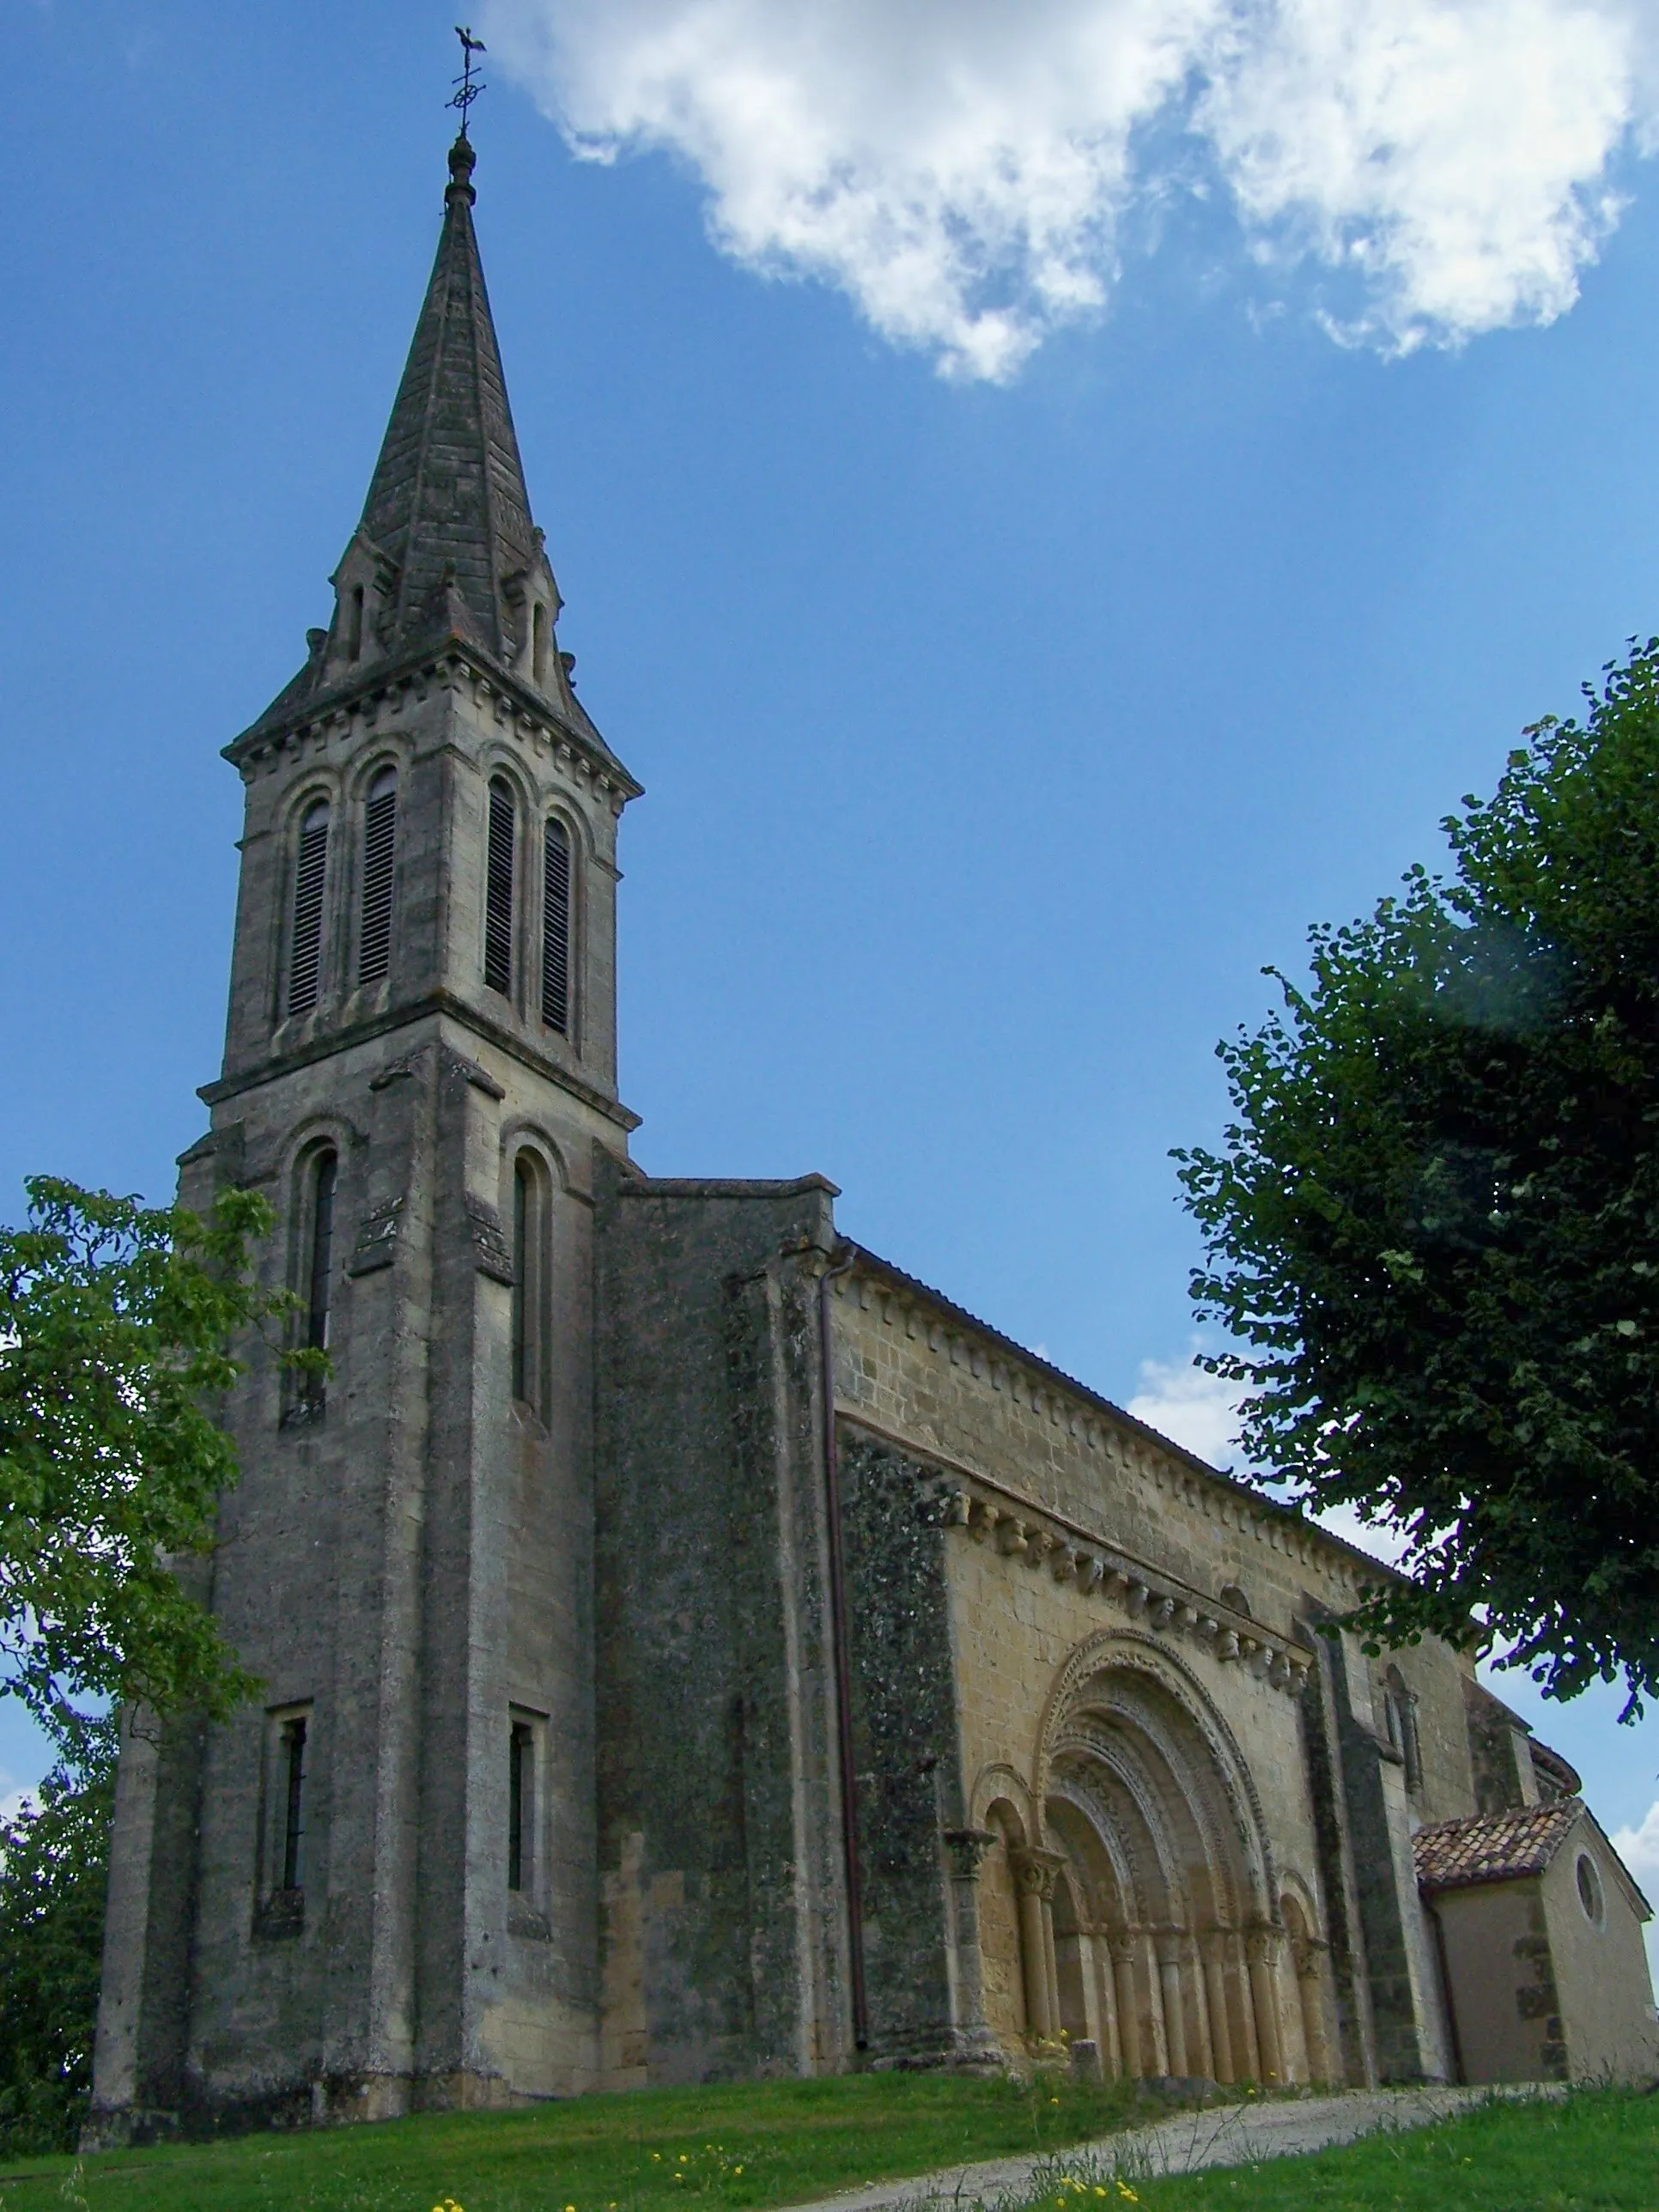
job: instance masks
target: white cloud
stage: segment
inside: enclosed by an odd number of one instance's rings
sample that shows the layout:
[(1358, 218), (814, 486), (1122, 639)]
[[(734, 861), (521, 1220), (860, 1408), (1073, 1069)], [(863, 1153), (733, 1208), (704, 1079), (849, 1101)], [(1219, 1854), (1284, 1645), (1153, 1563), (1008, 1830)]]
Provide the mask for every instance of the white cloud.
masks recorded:
[(1238, 1393), (1235, 1385), (1188, 1362), (1149, 1359), (1140, 1362), (1139, 1377), (1142, 1389), (1127, 1402), (1130, 1415), (1215, 1466), (1225, 1468), (1237, 1457), (1232, 1441), (1237, 1425)]
[(947, 373), (998, 380), (1012, 376), (1049, 329), (1102, 308), (1117, 273), (1126, 218), (1182, 189), (1224, 190), (1264, 262), (1310, 258), (1342, 278), (1342, 297), (1327, 319), (1339, 333), (1397, 350), (1562, 313), (1617, 211), (1606, 177), (1614, 155), (1659, 129), (1659, 78), (1645, 0), (491, 0), (483, 26), (495, 59), (524, 78), (579, 149), (601, 160), (640, 149), (668, 149), (690, 164), (708, 189), (712, 233), (725, 250), (751, 266), (837, 283), (887, 339), (932, 349)]
[[(1638, 1827), (1620, 1826), (1610, 1838), (1614, 1848), (1651, 1904), (1659, 1899), (1659, 1802), (1653, 1803)], [(1646, 1935), (1650, 1972), (1659, 1982), (1659, 1917), (1647, 1923)]]
[[(1238, 1407), (1242, 1394), (1237, 1387), (1193, 1364), (1188, 1362), (1146, 1359), (1139, 1365), (1139, 1390), (1128, 1402), (1127, 1410), (1135, 1418), (1217, 1467), (1249, 1474), (1235, 1466), (1239, 1455), (1233, 1441), (1238, 1426)], [(1393, 1531), (1368, 1524), (1350, 1507), (1338, 1507), (1314, 1516), (1319, 1525), (1376, 1559), (1393, 1565), (1405, 1550), (1404, 1540)]]

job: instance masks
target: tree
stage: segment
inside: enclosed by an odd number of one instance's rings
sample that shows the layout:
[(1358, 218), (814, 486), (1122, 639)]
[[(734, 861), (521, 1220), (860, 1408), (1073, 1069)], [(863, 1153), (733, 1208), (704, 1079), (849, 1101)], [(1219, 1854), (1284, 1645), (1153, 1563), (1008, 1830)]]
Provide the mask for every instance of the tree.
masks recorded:
[(0, 2149), (15, 2155), (72, 2148), (88, 2100), (96, 2016), (115, 1766), (114, 1728), (106, 1723), (83, 1732), (74, 1753), (59, 1763), (15, 1819), (0, 1821)]
[(1582, 721), (1547, 720), (1527, 732), (1490, 802), (1469, 797), (1444, 824), (1455, 866), (1449, 880), (1416, 867), (1367, 921), (1313, 929), (1306, 984), (1280, 975), (1282, 1010), (1222, 1047), (1234, 1114), (1221, 1150), (1178, 1152), (1186, 1201), (1207, 1244), (1192, 1285), (1200, 1319), (1222, 1322), (1238, 1348), (1206, 1361), (1213, 1371), (1245, 1384), (1240, 1443), (1313, 1508), (1349, 1504), (1405, 1534), (1409, 1579), (1374, 1588), (1352, 1619), (1376, 1642), (1413, 1641), (1425, 1632), (1502, 1646), (1556, 1698), (1623, 1674), (1633, 1710), (1659, 1686), (1659, 640), (1609, 667)]
[(255, 1689), (177, 1569), (212, 1547), (216, 1500), (236, 1474), (233, 1444), (213, 1419), (213, 1404), (241, 1371), (229, 1348), (239, 1334), (287, 1310), (292, 1297), (258, 1287), (249, 1248), (271, 1227), (270, 1208), (254, 1193), (225, 1190), (205, 1218), (39, 1176), (28, 1181), (28, 1225), (0, 1231), (0, 1692), (18, 1696), (73, 1754), (79, 1714), (114, 1705), (225, 1715)]

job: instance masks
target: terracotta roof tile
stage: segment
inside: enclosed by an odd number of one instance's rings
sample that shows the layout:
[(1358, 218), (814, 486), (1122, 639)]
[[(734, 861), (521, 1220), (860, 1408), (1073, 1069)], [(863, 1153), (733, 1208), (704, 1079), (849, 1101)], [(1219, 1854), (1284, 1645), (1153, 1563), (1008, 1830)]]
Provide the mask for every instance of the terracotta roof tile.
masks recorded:
[(1571, 1830), (1586, 1812), (1582, 1801), (1574, 1796), (1494, 1814), (1447, 1820), (1421, 1828), (1413, 1838), (1413, 1853), (1419, 1887), (1431, 1892), (1540, 1875), (1546, 1870)]

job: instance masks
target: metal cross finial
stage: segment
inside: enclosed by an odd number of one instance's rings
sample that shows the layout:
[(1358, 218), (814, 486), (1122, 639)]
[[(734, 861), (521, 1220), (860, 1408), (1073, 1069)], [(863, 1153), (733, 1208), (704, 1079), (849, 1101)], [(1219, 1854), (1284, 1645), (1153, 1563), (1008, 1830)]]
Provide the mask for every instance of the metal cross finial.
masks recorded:
[(472, 104), (486, 87), (481, 82), (475, 82), (472, 73), (475, 55), (482, 55), (486, 50), (483, 42), (475, 37), (469, 27), (456, 26), (456, 33), (462, 45), (464, 55), (464, 71), (454, 82), (459, 88), (447, 105), (458, 110), (460, 116), (460, 135), (464, 139), (467, 134), (468, 113)]

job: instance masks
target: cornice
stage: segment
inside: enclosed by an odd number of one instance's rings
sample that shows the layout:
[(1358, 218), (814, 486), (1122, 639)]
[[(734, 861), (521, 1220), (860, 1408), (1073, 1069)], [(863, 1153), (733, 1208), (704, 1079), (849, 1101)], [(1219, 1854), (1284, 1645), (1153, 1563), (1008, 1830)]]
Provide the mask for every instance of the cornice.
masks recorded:
[(1122, 1613), (1130, 1624), (1169, 1639), (1189, 1639), (1221, 1664), (1237, 1663), (1254, 1679), (1296, 1697), (1307, 1686), (1316, 1661), (1311, 1646), (1235, 1610), (1166, 1571), (1135, 1557), (1068, 1517), (974, 1471), (961, 1468), (842, 1407), (836, 1419), (847, 1429), (865, 1431), (935, 1471), (925, 1485), (925, 1494), (944, 1510), (945, 1523), (1037, 1572), (1046, 1567), (1057, 1584), (1073, 1584), (1084, 1595), (1097, 1597)]
[(439, 989), (416, 1001), (406, 1003), (323, 1035), (249, 1068), (199, 1087), (198, 1094), (210, 1107), (252, 1091), (349, 1048), (386, 1036), (435, 1016), (447, 1017), (543, 1078), (553, 1082), (627, 1133), (641, 1126), (641, 1117), (562, 1064), (535, 1054), (521, 1040), (448, 990)]
[(418, 704), (434, 689), (455, 689), (469, 680), (476, 705), (494, 702), (498, 719), (514, 724), (522, 737), (547, 744), (577, 764), (617, 813), (644, 789), (596, 735), (569, 720), (471, 641), (453, 634), (441, 642), (376, 666), (362, 677), (296, 703), (283, 714), (254, 722), (222, 750), (246, 780), (276, 767), (286, 751), (349, 729), (360, 719), (371, 729), (378, 726), (382, 714), (399, 715), (412, 698)]
[(1401, 1577), (1394, 1569), (1249, 1484), (1224, 1473), (927, 1285), (862, 1246), (852, 1245), (854, 1267), (833, 1285), (836, 1297), (845, 1299), (861, 1281), (892, 1304), (915, 1334), (914, 1316), (931, 1312), (953, 1358), (973, 1365), (975, 1346), (981, 1347), (981, 1365), (972, 1367), (998, 1389), (1012, 1385), (1014, 1395), (1060, 1421), (1092, 1452), (1110, 1440), (1121, 1443), (1121, 1455), (1163, 1486), (1174, 1487), (1186, 1503), (1307, 1564), (1316, 1560), (1356, 1599), (1364, 1584)]

